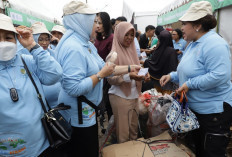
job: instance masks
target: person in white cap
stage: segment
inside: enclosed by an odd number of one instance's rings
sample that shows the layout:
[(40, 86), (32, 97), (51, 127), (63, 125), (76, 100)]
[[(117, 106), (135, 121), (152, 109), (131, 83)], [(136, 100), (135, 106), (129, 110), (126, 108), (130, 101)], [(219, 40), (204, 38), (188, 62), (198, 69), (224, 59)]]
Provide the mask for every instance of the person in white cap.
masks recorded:
[[(44, 94), (41, 85), (43, 84), (50, 85), (56, 83), (62, 75), (62, 67), (52, 58), (48, 52), (44, 51), (42, 47), (37, 44), (34, 40), (30, 28), (24, 27), (14, 28), (12, 21), (9, 17), (3, 14), (0, 14), (0, 77), (1, 81), (0, 86), (0, 149), (0, 156), (34, 157), (38, 156), (45, 151), (49, 147), (49, 143), (44, 131), (41, 121), (41, 117), (44, 113), (41, 105), (37, 97), (37, 94), (35, 88), (29, 78), (23, 64), (22, 59), (24, 60), (33, 76), (35, 82), (43, 98)], [(20, 55), (20, 53), (16, 53), (17, 50), (16, 41), (17, 39), (32, 55)]]
[(57, 25), (56, 25), (52, 28), (51, 33), (51, 34), (60, 40), (66, 31), (66, 30), (63, 26)]
[(195, 112), (200, 125), (199, 129), (193, 131), (193, 139), (195, 143), (196, 151), (196, 156), (205, 157), (226, 157), (226, 148), (230, 139), (230, 127), (232, 120), (232, 94), (231, 71), (230, 50), (227, 42), (212, 29), (216, 27), (217, 23), (216, 19), (212, 14), (212, 7), (209, 1), (201, 1), (199, 2), (192, 3), (190, 7), (184, 15), (179, 19), (182, 23), (182, 29), (187, 39), (192, 41), (186, 49), (186, 51), (177, 68), (177, 72), (173, 72), (168, 75), (162, 77), (160, 81), (161, 85), (163, 85), (170, 80), (179, 83), (180, 86), (176, 93), (183, 91), (187, 92), (188, 102), (190, 109)]
[[(36, 43), (37, 43), (41, 46), (42, 46), (44, 50), (49, 52), (51, 56), (55, 58), (55, 51), (51, 49), (49, 45), (50, 45), (51, 37), (52, 36), (48, 30), (47, 29), (44, 23), (39, 22), (35, 22), (31, 27), (33, 33), (33, 37)], [(44, 85), (42, 86), (44, 91), (46, 100), (50, 107), (53, 108), (57, 106), (58, 104), (58, 98), (61, 87), (61, 86), (60, 82), (55, 83), (57, 84), (49, 85), (50, 86)]]
[[(84, 157), (98, 157), (99, 144), (98, 141), (98, 127), (96, 121), (96, 110), (84, 102), (77, 105), (77, 101), (84, 100), (83, 95), (90, 101), (97, 106), (99, 105), (102, 99), (102, 92), (103, 82), (102, 78), (112, 75), (127, 73), (130, 70), (139, 69), (138, 65), (130, 66), (125, 66), (117, 67), (113, 64), (107, 63), (106, 64), (98, 54), (94, 45), (89, 41), (94, 24), (94, 20), (97, 12), (84, 3), (79, 1), (72, 1), (63, 7), (64, 14), (63, 21), (64, 26), (67, 30), (65, 34), (59, 42), (56, 48), (57, 59), (64, 71), (61, 82), (62, 88), (59, 97), (59, 103), (69, 104), (72, 108), (62, 113), (69, 122), (70, 120), (73, 130), (72, 137), (70, 142), (66, 144), (64, 151), (66, 151), (70, 157), (77, 157), (75, 156)], [(115, 61), (116, 57), (112, 57), (115, 58), (111, 62)], [(79, 99), (82, 95), (82, 99)]]
[(64, 34), (66, 30), (63, 26), (57, 25), (56, 25), (52, 28), (51, 32), (52, 36), (50, 44), (52, 49), (54, 50), (55, 49), (57, 44), (58, 44), (59, 40), (61, 39)]
[(47, 29), (44, 23), (40, 22), (35, 22), (37, 23), (32, 24), (31, 28), (33, 32), (33, 37), (36, 43), (37, 43), (42, 47), (43, 47), (44, 50), (48, 50), (52, 35), (51, 34)]

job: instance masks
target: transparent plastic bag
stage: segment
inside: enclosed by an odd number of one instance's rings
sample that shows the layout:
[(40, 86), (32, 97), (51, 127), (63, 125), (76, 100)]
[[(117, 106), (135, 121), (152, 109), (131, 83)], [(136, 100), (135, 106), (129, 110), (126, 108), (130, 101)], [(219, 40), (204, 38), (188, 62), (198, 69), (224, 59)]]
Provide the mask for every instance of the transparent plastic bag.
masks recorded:
[(166, 117), (168, 110), (172, 103), (172, 99), (173, 100), (171, 96), (167, 94), (163, 95), (165, 96), (161, 96), (157, 99), (155, 104), (150, 105), (148, 109), (148, 113), (149, 117), (147, 123), (148, 129), (148, 133), (150, 137), (156, 136), (160, 134), (169, 128), (168, 124), (166, 122)]

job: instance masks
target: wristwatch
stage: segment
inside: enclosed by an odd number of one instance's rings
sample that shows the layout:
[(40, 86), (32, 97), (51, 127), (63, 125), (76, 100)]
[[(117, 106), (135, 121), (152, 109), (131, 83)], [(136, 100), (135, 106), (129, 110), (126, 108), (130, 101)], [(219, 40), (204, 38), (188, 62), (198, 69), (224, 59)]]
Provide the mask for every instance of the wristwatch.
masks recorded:
[(41, 45), (37, 44), (35, 46), (30, 49), (30, 53), (35, 49), (39, 48), (40, 46)]
[(98, 81), (101, 81), (102, 80), (102, 76), (101, 78), (98, 73), (96, 75), (98, 79)]

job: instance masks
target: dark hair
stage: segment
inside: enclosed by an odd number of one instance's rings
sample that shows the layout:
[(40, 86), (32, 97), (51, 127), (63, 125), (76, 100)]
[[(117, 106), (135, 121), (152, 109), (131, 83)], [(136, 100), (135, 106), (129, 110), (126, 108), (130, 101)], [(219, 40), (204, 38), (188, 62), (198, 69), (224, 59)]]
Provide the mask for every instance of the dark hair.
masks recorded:
[(136, 32), (136, 35), (135, 35), (137, 39), (140, 35), (140, 33), (138, 32)]
[[(109, 14), (105, 12), (100, 12), (96, 15), (99, 16), (101, 18), (104, 30), (105, 35), (105, 39), (109, 37), (111, 34), (111, 30), (112, 30), (110, 18)], [(102, 35), (102, 33), (98, 33), (97, 31), (97, 37), (96, 35), (97, 40), (103, 40)]]
[(116, 19), (112, 18), (111, 21), (111, 22), (112, 27), (115, 23)]
[(155, 33), (157, 37), (164, 29), (163, 26), (157, 26), (155, 30)]
[(198, 24), (202, 25), (202, 28), (201, 29), (205, 32), (207, 32), (211, 29), (215, 28), (217, 24), (217, 22), (216, 18), (212, 15), (209, 14), (204, 17), (198, 20), (194, 21), (190, 21), (190, 23), (192, 23), (194, 25), (200, 25)]
[(122, 16), (121, 16), (117, 18), (116, 17), (116, 21), (123, 21), (127, 22), (127, 21), (126, 17)]
[(149, 25), (145, 28), (145, 32), (146, 32), (150, 30), (155, 30), (155, 27), (151, 25)]
[(176, 31), (179, 37), (180, 40), (183, 36), (183, 34), (181, 30), (180, 29), (176, 29), (172, 31)]

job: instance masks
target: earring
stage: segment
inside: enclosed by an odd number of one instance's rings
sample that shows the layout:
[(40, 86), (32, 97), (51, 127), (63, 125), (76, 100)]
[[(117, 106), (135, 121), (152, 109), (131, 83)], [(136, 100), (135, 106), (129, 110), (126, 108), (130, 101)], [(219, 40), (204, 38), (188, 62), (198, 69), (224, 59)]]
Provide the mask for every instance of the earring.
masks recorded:
[(196, 33), (197, 32), (200, 30), (196, 29)]

